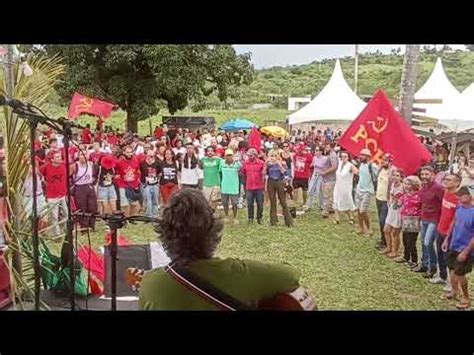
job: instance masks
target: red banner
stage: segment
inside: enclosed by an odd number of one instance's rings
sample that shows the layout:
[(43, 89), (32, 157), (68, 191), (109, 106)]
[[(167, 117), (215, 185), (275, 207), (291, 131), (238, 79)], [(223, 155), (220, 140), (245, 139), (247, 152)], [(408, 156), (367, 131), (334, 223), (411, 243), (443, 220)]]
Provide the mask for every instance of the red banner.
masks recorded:
[(77, 118), (80, 114), (89, 114), (105, 118), (109, 117), (112, 111), (116, 105), (103, 101), (96, 99), (90, 98), (82, 95), (76, 92), (73, 97), (69, 109), (68, 114), (68, 118), (73, 119)]
[(385, 153), (391, 153), (394, 158), (393, 165), (403, 170), (405, 174), (413, 174), (422, 166), (432, 160), (432, 156), (425, 146), (419, 140), (406, 122), (394, 108), (384, 92), (380, 89), (368, 103), (365, 108), (358, 117), (344, 133), (340, 140), (339, 144), (353, 155), (358, 155), (363, 148), (369, 149), (372, 154), (372, 160), (379, 163)]

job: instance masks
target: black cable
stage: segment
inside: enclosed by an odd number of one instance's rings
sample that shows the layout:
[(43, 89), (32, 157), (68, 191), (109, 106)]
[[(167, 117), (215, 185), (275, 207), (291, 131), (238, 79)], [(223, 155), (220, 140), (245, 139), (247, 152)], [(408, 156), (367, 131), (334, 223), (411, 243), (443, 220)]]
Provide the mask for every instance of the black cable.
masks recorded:
[[(88, 245), (89, 249), (88, 258), (88, 270), (87, 274), (88, 274), (87, 281), (88, 289), (90, 285), (91, 266), (91, 255), (92, 249), (91, 244), (90, 231), (88, 227), (87, 229)], [(88, 305), (88, 295), (86, 298), (86, 310), (89, 310)]]

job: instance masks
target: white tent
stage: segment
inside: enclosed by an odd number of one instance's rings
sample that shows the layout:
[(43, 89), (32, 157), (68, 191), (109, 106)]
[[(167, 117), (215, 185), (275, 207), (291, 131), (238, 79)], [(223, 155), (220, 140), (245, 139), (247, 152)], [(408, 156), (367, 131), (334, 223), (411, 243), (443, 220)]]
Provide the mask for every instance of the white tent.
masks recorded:
[(473, 82), (461, 93), (461, 97), (463, 106), (463, 109), (465, 113), (463, 119), (468, 120), (473, 120), (474, 122), (474, 82)]
[(315, 121), (347, 121), (354, 120), (367, 104), (355, 94), (344, 79), (339, 60), (337, 60), (333, 73), (327, 84), (312, 101), (296, 112), (288, 116), (290, 125)]
[(459, 102), (456, 108), (458, 115), (459, 120), (457, 120), (458, 124), (458, 130), (462, 130), (474, 128), (474, 83), (470, 83), (472, 84), (469, 86), (461, 93)]
[(417, 103), (413, 106), (426, 109), (426, 112), (420, 115), (441, 120), (450, 120), (463, 119), (460, 117), (461, 111), (459, 108), (461, 96), (460, 92), (455, 88), (446, 75), (442, 63), (441, 58), (438, 58), (433, 71), (429, 78), (419, 90), (415, 93), (415, 99), (442, 99), (442, 104), (419, 104)]

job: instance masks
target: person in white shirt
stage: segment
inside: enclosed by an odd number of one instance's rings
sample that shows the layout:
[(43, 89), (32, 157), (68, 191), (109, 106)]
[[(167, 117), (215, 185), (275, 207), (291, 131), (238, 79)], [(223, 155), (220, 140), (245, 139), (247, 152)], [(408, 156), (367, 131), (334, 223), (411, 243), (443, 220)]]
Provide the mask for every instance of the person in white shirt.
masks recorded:
[(185, 155), (187, 150), (186, 149), (182, 144), (182, 140), (177, 140), (176, 143), (176, 147), (172, 149), (175, 156), (178, 156), (178, 154), (182, 156)]
[(212, 137), (210, 133), (209, 134), (207, 130), (204, 130), (204, 132), (201, 138), (202, 140), (202, 144), (204, 149), (211, 145), (211, 141)]
[(199, 170), (200, 170), (198, 162), (199, 162), (194, 146), (191, 142), (186, 145), (186, 152), (180, 164), (181, 178), (181, 185), (184, 189), (184, 187), (194, 188), (198, 188), (200, 176)]

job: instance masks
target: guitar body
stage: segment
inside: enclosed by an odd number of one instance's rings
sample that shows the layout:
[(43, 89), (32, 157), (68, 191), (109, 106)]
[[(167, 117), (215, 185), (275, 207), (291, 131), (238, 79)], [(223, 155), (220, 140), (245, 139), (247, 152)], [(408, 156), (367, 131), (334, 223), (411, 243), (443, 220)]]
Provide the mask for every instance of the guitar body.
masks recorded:
[(317, 308), (314, 300), (309, 293), (302, 287), (300, 287), (295, 290), (289, 293), (284, 293), (278, 294), (271, 298), (259, 301), (258, 306), (258, 310), (265, 310), (288, 311), (308, 311), (317, 310)]
[[(258, 302), (258, 310), (285, 311), (310, 311), (317, 310), (316, 303), (309, 293), (302, 287), (299, 287), (291, 292), (278, 294), (273, 297)], [(139, 288), (142, 279), (145, 272), (144, 270), (133, 268), (129, 268), (125, 276), (127, 284), (135, 290)]]

